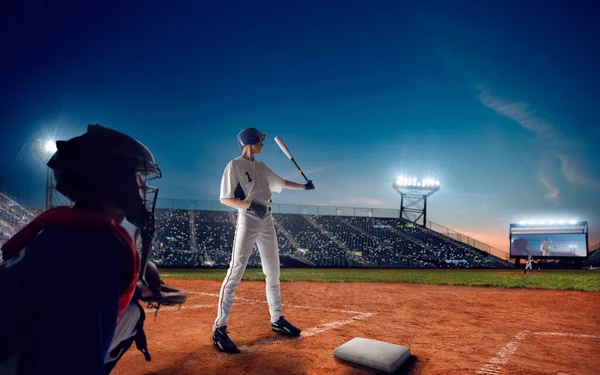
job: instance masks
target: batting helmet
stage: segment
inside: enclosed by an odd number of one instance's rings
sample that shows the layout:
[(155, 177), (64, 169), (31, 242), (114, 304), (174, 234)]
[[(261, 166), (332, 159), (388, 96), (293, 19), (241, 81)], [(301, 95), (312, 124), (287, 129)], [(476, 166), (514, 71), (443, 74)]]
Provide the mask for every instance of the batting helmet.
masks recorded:
[(266, 133), (261, 133), (258, 129), (254, 128), (246, 128), (239, 133), (237, 137), (237, 141), (241, 150), (247, 145), (251, 145), (256, 144), (262, 141), (266, 138)]

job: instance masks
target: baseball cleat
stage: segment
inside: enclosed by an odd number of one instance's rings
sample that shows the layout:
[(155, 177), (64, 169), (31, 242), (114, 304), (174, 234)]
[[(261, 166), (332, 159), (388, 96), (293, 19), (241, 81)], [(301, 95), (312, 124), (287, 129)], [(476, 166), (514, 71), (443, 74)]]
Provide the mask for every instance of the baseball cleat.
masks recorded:
[(300, 336), (301, 330), (296, 327), (288, 321), (282, 316), (281, 316), (277, 321), (271, 324), (272, 330), (280, 333), (287, 336), (294, 337)]
[(216, 328), (213, 334), (213, 344), (221, 351), (231, 354), (235, 354), (240, 352), (234, 342), (230, 339), (226, 330), (227, 326)]

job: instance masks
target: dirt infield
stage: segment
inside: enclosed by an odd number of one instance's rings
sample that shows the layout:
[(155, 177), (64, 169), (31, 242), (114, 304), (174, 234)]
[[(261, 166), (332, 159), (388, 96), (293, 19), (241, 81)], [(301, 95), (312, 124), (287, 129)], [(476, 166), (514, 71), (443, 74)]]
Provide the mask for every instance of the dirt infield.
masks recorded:
[(133, 345), (114, 370), (115, 375), (142, 374), (376, 374), (380, 372), (347, 364), (333, 358), (333, 349), (354, 337), (372, 338), (410, 347), (413, 357), (397, 372), (401, 374), (569, 374), (588, 375), (597, 374), (600, 367), (600, 293), (561, 291), (500, 289), (496, 288), (389, 283), (338, 283), (286, 282), (281, 285), (285, 316), (304, 331), (301, 338), (285, 340), (270, 330), (264, 282), (243, 281), (238, 290), (229, 325), (230, 335), (243, 352), (236, 355), (221, 354), (212, 345), (211, 328), (216, 312), (220, 281), (166, 279), (168, 283), (186, 290), (190, 293), (188, 301), (181, 310), (162, 309), (155, 321), (152, 313), (147, 316), (146, 331), (153, 362), (145, 362), (141, 353)]

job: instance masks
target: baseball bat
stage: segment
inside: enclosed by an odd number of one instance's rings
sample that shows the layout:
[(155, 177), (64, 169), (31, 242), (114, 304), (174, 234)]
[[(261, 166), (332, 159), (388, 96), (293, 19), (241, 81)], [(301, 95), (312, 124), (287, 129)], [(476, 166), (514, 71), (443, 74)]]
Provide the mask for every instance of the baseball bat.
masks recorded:
[(303, 172), (296, 162), (291, 153), (279, 136), (275, 136), (274, 140), (278, 145), (282, 151), (294, 164), (300, 172), (303, 177), (304, 177), (306, 181), (310, 181), (308, 179)]

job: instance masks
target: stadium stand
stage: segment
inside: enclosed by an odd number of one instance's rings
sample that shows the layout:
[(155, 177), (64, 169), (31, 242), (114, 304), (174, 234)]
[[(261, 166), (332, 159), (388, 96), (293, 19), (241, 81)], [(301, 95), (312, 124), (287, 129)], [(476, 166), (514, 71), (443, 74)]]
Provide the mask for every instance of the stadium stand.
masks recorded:
[(297, 255), (305, 258), (316, 265), (324, 267), (344, 267), (348, 266), (347, 256), (345, 250), (337, 245), (334, 240), (316, 228), (304, 215), (292, 214), (274, 214), (275, 220), (294, 238), (298, 245)]
[(4, 244), (13, 234), (26, 224), (28, 223), (42, 212), (42, 210), (32, 208), (21, 205), (12, 197), (4, 193), (0, 192), (0, 245)]
[[(286, 259), (293, 259), (303, 265), (321, 267), (401, 267), (424, 268), (486, 268), (513, 267), (510, 263), (438, 233), (397, 218), (359, 217), (348, 216), (288, 214), (273, 213), (283, 267)], [(153, 257), (157, 264), (166, 267), (226, 267), (230, 264), (237, 212), (228, 211), (212, 211), (181, 209), (156, 209), (157, 234), (155, 240)], [(0, 194), (0, 244), (5, 242), (16, 231), (42, 211), (22, 206), (5, 194)], [(255, 246), (247, 267), (260, 267), (260, 255)]]
[(587, 266), (591, 265), (596, 266), (600, 265), (600, 243), (597, 243), (597, 244), (589, 248), (589, 255), (588, 262)]

